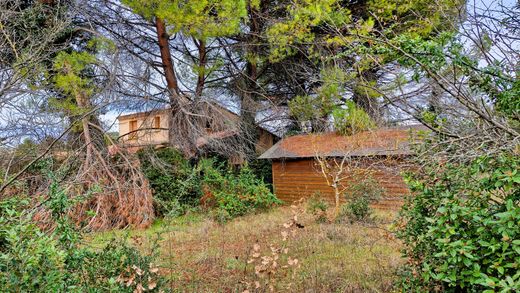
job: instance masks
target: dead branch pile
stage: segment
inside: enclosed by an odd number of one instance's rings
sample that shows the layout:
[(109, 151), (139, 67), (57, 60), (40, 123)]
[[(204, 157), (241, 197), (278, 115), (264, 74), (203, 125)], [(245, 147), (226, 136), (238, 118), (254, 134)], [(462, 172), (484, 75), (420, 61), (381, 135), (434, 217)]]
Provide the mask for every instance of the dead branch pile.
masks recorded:
[[(64, 168), (60, 172), (65, 174), (61, 176), (59, 185), (68, 198), (69, 210), (69, 216), (79, 227), (91, 231), (96, 231), (117, 228), (123, 228), (128, 226), (142, 228), (149, 226), (154, 219), (153, 198), (147, 181), (139, 168), (139, 162), (137, 158), (129, 156), (118, 149), (110, 151), (105, 140), (109, 140), (109, 144), (116, 145), (105, 133), (94, 115), (85, 115), (77, 121), (81, 123), (81, 131), (77, 137), (80, 147), (70, 154), (63, 164)], [(54, 223), (47, 205), (43, 204), (38, 207), (35, 218), (40, 225), (48, 229), (52, 229)], [(48, 187), (41, 193), (46, 195), (43, 200), (44, 202), (52, 196), (53, 189)], [(78, 105), (88, 107), (89, 103), (78, 98)]]
[[(80, 228), (90, 231), (97, 231), (118, 228), (132, 227), (141, 228), (149, 227), (154, 218), (153, 200), (150, 188), (147, 181), (138, 168), (138, 161), (119, 154), (115, 157), (103, 157), (98, 153), (97, 158), (90, 161), (86, 169), (84, 164), (73, 177), (66, 178), (64, 182), (60, 183), (60, 188), (66, 195), (71, 206), (68, 213), (69, 218)], [(51, 212), (45, 203), (49, 200), (50, 194), (50, 188), (46, 187), (42, 197), (37, 200), (39, 204), (34, 218), (43, 229), (52, 229), (55, 224), (51, 216)], [(63, 164), (71, 164), (69, 161)]]

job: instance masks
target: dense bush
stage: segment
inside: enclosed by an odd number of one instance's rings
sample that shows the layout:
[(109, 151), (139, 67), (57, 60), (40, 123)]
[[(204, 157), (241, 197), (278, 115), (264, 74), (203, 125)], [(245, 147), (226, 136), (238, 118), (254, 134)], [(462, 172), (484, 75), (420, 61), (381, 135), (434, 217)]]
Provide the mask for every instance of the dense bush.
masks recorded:
[[(16, 199), (15, 198), (0, 203), (0, 287), (9, 292), (28, 292), (35, 291), (56, 292), (65, 287), (65, 278), (66, 273), (64, 264), (67, 253), (58, 247), (57, 240), (42, 233), (32, 221), (31, 217), (23, 217), (17, 207)], [(28, 204), (25, 202), (20, 202), (19, 205)]]
[(152, 188), (155, 204), (155, 211), (160, 216), (182, 214), (187, 207), (197, 205), (201, 195), (198, 173), (197, 169), (192, 167), (189, 161), (178, 151), (172, 148), (164, 148), (158, 150), (146, 149), (139, 152), (139, 156), (142, 169)]
[(352, 221), (364, 221), (368, 220), (372, 212), (370, 205), (371, 203), (380, 199), (384, 195), (384, 190), (376, 180), (371, 177), (365, 179), (353, 184), (346, 190), (345, 195), (347, 202), (342, 208), (340, 214), (339, 219), (346, 218), (350, 219)]
[(33, 214), (26, 208), (27, 202), (17, 198), (13, 198), (0, 202), (0, 288), (6, 292), (142, 292), (141, 288), (145, 288), (149, 291), (154, 292), (159, 291), (163, 285), (163, 280), (158, 274), (158, 268), (153, 265), (155, 254), (143, 255), (136, 249), (123, 240), (115, 241), (101, 249), (91, 249), (80, 243), (81, 234), (74, 229), (66, 215), (69, 211), (70, 204), (63, 195), (63, 191), (54, 187), (48, 201), (42, 204), (49, 208), (56, 223), (54, 231), (45, 232), (39, 229), (33, 220)]
[(482, 157), (469, 163), (461, 164), (436, 162), (428, 165), (424, 171), (410, 179), (410, 185), (416, 196), (410, 198), (403, 210), (401, 218), (403, 227), (398, 235), (406, 244), (405, 254), (411, 260), (402, 271), (404, 276), (403, 285), (405, 290), (422, 291), (437, 291), (506, 292), (520, 290), (520, 157), (513, 155), (502, 155), (494, 157)]
[(252, 172), (253, 174), (264, 181), (270, 189), (272, 191), (273, 191), (272, 182), (273, 184), (272, 171), (272, 163), (270, 160), (264, 159), (260, 159), (256, 158), (254, 159), (249, 161), (248, 163), (248, 167)]
[(341, 207), (340, 213), (337, 219), (349, 219), (351, 222), (356, 221), (365, 221), (370, 218), (371, 213), (372, 215), (372, 210), (370, 207), (370, 201), (365, 197), (361, 197), (350, 200), (351, 201)]
[(139, 290), (143, 288), (148, 292), (158, 292), (166, 285), (163, 277), (159, 275), (159, 268), (154, 265), (153, 261), (156, 257), (153, 253), (145, 255), (141, 253), (138, 249), (128, 244), (126, 240), (118, 239), (114, 239), (101, 250), (81, 248), (75, 249), (69, 254), (65, 264), (68, 271), (67, 280), (68, 288), (82, 292), (104, 292), (108, 291), (117, 292), (143, 292)]
[(210, 159), (205, 159), (200, 161), (198, 168), (201, 172), (202, 187), (206, 201), (212, 201), (211, 205), (215, 206), (215, 215), (216, 219), (222, 221), (256, 211), (269, 208), (281, 202), (271, 192), (266, 184), (252, 173), (250, 169), (246, 167), (241, 168), (238, 172), (227, 171), (220, 165), (216, 165), (214, 160)]
[[(181, 214), (188, 208), (202, 204), (203, 208), (215, 208), (214, 213), (216, 218), (223, 221), (255, 211), (267, 208), (279, 202), (272, 193), (269, 186), (248, 167), (244, 167), (237, 171), (227, 166), (227, 160), (217, 156), (208, 159), (202, 159), (196, 164), (192, 164), (179, 152), (171, 148), (166, 148), (158, 150), (144, 150), (139, 153), (142, 168), (144, 173), (149, 181), (153, 191), (157, 212), (160, 216)], [(266, 167), (258, 165), (258, 169), (262, 171)]]

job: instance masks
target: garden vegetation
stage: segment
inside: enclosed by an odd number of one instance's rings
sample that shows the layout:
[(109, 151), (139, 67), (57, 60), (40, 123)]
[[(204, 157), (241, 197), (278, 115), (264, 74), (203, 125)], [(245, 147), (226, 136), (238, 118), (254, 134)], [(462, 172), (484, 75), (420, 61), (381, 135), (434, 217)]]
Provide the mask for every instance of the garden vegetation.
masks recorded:
[[(520, 41), (520, 6), (515, 1), (417, 0), (404, 1), (392, 0), (345, 1), (337, 0), (211, 0), (199, 1), (177, 0), (70, 0), (0, 1), (0, 290), (11, 292), (134, 292), (174, 290), (227, 291), (349, 291), (512, 292), (520, 290)], [(332, 213), (320, 196), (293, 206), (271, 209), (281, 203), (270, 188), (269, 162), (259, 162), (256, 146), (259, 126), (279, 135), (306, 134), (332, 130), (345, 135), (381, 127), (401, 126), (420, 123), (427, 129), (413, 142), (414, 156), (404, 158), (412, 167), (407, 179), (412, 192), (393, 226), (381, 211), (372, 211), (369, 204), (383, 193), (374, 183), (357, 181), (350, 189), (339, 189), (342, 171), (354, 167), (352, 157), (345, 156), (335, 173), (322, 157), (320, 168), (336, 196)], [(159, 109), (168, 112), (168, 139), (166, 148), (135, 152), (123, 144), (128, 134), (114, 135), (112, 116)], [(146, 236), (160, 225), (167, 225), (167, 241), (152, 241), (143, 247), (124, 237), (97, 247), (91, 246), (98, 233), (125, 232)], [(240, 115), (233, 128), (227, 123), (224, 105)], [(243, 159), (239, 168), (226, 165), (233, 157)]]

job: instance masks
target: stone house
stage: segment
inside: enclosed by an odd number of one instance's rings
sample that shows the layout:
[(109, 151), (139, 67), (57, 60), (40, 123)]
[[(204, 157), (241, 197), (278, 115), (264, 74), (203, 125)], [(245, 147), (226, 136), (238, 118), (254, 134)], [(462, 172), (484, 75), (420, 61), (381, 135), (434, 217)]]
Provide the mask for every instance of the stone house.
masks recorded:
[[(144, 147), (163, 147), (169, 145), (169, 121), (170, 109), (155, 110), (118, 116), (119, 130), (119, 140), (122, 146), (131, 152), (134, 152)], [(239, 116), (229, 110), (222, 108), (223, 117), (226, 119), (226, 129), (216, 130), (212, 129), (211, 125), (207, 125), (203, 135), (196, 140), (197, 148), (201, 148), (212, 139), (225, 139), (237, 135), (238, 131)], [(272, 147), (279, 138), (276, 134), (258, 125), (257, 126), (257, 138), (255, 144), (257, 153), (260, 154)], [(230, 158), (234, 164), (239, 164), (244, 158)]]

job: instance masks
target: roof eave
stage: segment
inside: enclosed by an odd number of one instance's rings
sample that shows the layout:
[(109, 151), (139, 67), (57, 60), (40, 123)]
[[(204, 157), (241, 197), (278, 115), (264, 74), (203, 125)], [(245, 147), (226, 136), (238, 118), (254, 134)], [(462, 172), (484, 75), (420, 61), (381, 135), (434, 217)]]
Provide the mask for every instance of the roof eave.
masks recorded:
[[(322, 157), (331, 158), (352, 157), (356, 158), (363, 157), (403, 157), (401, 156), (408, 157), (416, 155), (413, 153), (382, 153), (380, 154), (361, 154), (339, 155), (325, 155)], [(265, 153), (258, 158), (261, 159), (277, 160), (292, 159), (308, 159), (315, 158), (321, 156), (321, 155), (312, 156), (308, 156), (304, 155), (304, 156), (299, 155), (291, 156), (265, 156)]]

